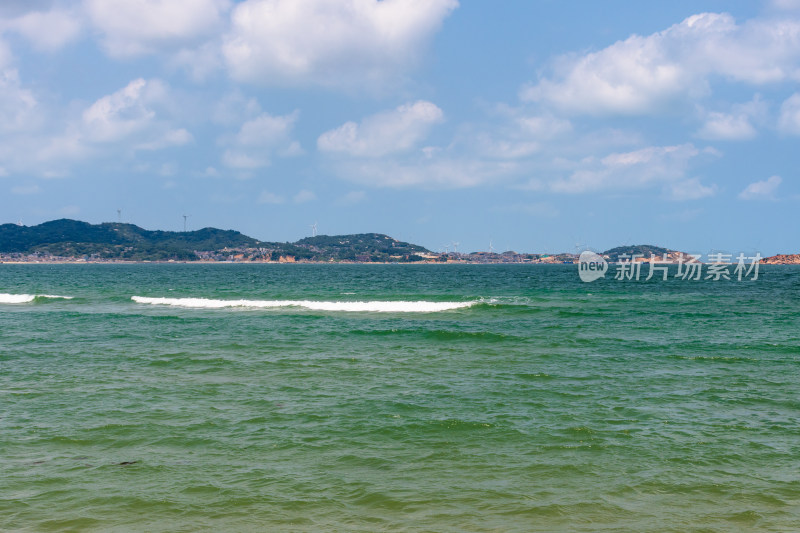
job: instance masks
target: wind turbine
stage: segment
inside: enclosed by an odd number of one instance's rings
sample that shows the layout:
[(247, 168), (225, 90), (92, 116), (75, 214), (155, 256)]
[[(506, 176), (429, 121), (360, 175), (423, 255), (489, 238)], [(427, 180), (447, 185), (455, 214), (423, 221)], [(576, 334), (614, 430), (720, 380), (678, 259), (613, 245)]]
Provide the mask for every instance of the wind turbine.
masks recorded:
[(118, 221), (120, 224), (122, 220), (121, 217), (122, 209), (120, 208), (121, 209), (117, 209), (118, 217)]
[(454, 249), (454, 253), (457, 254), (458, 254), (458, 252), (457, 248), (460, 243), (458, 242), (453, 242), (452, 244)]
[(315, 221), (314, 223), (310, 225), (312, 232), (312, 237), (316, 237), (317, 235), (317, 222)]
[(490, 254), (494, 253), (493, 244), (491, 239), (489, 242), (489, 252)]
[(183, 214), (184, 223), (184, 227), (183, 231), (186, 232), (187, 230), (187, 220), (189, 216), (190, 215)]

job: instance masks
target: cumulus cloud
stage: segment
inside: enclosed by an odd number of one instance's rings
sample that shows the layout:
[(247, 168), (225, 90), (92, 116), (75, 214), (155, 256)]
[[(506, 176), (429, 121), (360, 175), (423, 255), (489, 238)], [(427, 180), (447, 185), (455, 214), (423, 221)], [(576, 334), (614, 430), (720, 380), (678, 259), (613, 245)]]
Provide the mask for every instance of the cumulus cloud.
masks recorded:
[(480, 134), (476, 139), (476, 143), (480, 154), (486, 157), (501, 159), (517, 159), (527, 157), (539, 151), (541, 147), (539, 142), (514, 139), (497, 139), (488, 134)]
[(79, 15), (74, 12), (60, 9), (53, 9), (49, 11), (30, 11), (10, 20), (6, 24), (6, 28), (20, 34), (31, 43), (33, 47), (41, 51), (53, 51), (76, 39), (80, 33), (82, 24)]
[(283, 116), (274, 116), (264, 113), (257, 117), (244, 123), (236, 137), (236, 142), (243, 146), (263, 146), (272, 145), (285, 138), (295, 122), (298, 116), (298, 112), (294, 111), (292, 114)]
[(789, 11), (796, 10), (800, 10), (800, 0), (770, 0), (769, 5), (776, 9)]
[(753, 124), (754, 121), (762, 121), (767, 113), (766, 105), (761, 100), (757, 95), (752, 101), (745, 104), (733, 105), (731, 112), (705, 112), (705, 120), (703, 125), (697, 133), (698, 137), (711, 140), (743, 140), (752, 139), (757, 135), (757, 131)]
[(744, 140), (753, 138), (756, 134), (756, 130), (752, 125), (748, 116), (744, 114), (731, 114), (716, 112), (710, 112), (707, 117), (705, 123), (698, 132), (698, 136), (704, 139), (717, 140)]
[(245, 97), (240, 91), (234, 91), (223, 96), (215, 105), (211, 113), (211, 120), (217, 124), (226, 126), (237, 125), (256, 116), (262, 112), (262, 108), (256, 99), (251, 97)]
[(22, 87), (17, 70), (12, 68), (0, 72), (0, 133), (9, 133), (29, 130), (37, 123), (38, 102), (32, 92)]
[(165, 46), (178, 46), (210, 35), (224, 27), (226, 13), (230, 8), (231, 4), (230, 0), (113, 0), (84, 0), (84, 8), (93, 25), (102, 35), (102, 42), (107, 52), (114, 57), (131, 56), (155, 52)]
[(434, 104), (426, 101), (418, 101), (400, 106), (393, 110), (376, 114), (366, 118), (359, 124), (348, 122), (338, 128), (324, 133), (318, 138), (317, 145), (321, 151), (344, 153), (352, 156), (369, 157), (380, 157), (391, 153), (402, 152), (414, 147), (417, 143), (426, 137), (431, 126), (443, 120), (443, 111)]
[(222, 161), (225, 165), (231, 168), (243, 170), (251, 170), (263, 167), (269, 165), (270, 163), (269, 159), (265, 157), (260, 157), (247, 154), (239, 151), (228, 149), (223, 153)]
[(499, 157), (489, 158), (468, 146), (469, 153), (464, 153), (465, 147), (455, 142), (446, 147), (432, 146), (420, 146), (434, 125), (444, 120), (443, 112), (435, 104), (425, 101), (418, 101), (366, 117), (360, 123), (348, 122), (337, 128), (324, 133), (318, 138), (317, 145), (320, 151), (343, 156), (330, 159), (337, 174), (346, 180), (373, 187), (439, 189), (472, 187), (508, 178), (518, 166), (512, 158), (506, 159)]
[(550, 115), (529, 115), (519, 117), (515, 119), (522, 132), (538, 140), (551, 139), (572, 131), (572, 124), (568, 120)]
[(129, 143), (134, 150), (156, 150), (173, 146), (185, 145), (194, 139), (186, 129), (174, 127), (166, 121), (158, 117), (155, 107), (167, 101), (169, 89), (161, 80), (145, 80), (140, 78), (130, 82), (127, 86), (113, 93), (100, 98), (83, 112), (80, 133), (81, 138), (89, 142), (103, 144), (123, 142)]
[(447, 15), (458, 6), (457, 0), (246, 0), (235, 7), (232, 16), (232, 28), (223, 45), (223, 54), (232, 76), (235, 80), (272, 85), (319, 84), (329, 86), (357, 87), (365, 83), (383, 82), (415, 62), (424, 44), (438, 29)]
[(750, 184), (738, 195), (740, 199), (746, 200), (769, 199), (775, 199), (775, 192), (782, 182), (782, 177), (775, 175), (766, 180), (754, 182)]
[(99, 142), (113, 142), (144, 128), (155, 116), (155, 112), (146, 106), (146, 90), (149, 82), (140, 78), (130, 82), (127, 86), (109, 95), (102, 97), (85, 110), (82, 117), (88, 136), (93, 140)]
[(794, 93), (793, 95), (783, 102), (778, 123), (778, 127), (781, 132), (796, 135), (800, 135), (800, 93)]
[(284, 156), (294, 155), (301, 150), (298, 143), (290, 138), (291, 131), (300, 114), (296, 111), (288, 115), (276, 116), (264, 113), (244, 122), (236, 135), (231, 138), (222, 138), (221, 143), (229, 146), (224, 153), (223, 158), (224, 164), (229, 167), (244, 170), (251, 170), (271, 165), (270, 156), (274, 152)]
[(730, 14), (705, 13), (692, 16), (666, 30), (647, 36), (634, 35), (599, 51), (576, 56), (564, 56), (556, 62), (553, 75), (523, 88), (520, 95), (524, 100), (547, 103), (569, 113), (604, 114), (610, 113), (635, 114), (654, 112), (670, 101), (684, 97), (695, 97), (709, 93), (710, 80), (715, 76), (750, 84), (762, 84), (800, 79), (800, 21), (788, 19), (751, 20), (739, 25)]
[(478, 133), (469, 131), (459, 140), (468, 144), (473, 148), (475, 152), (485, 157), (499, 159), (518, 159), (528, 157), (542, 150), (542, 145), (549, 141), (554, 141), (565, 136), (572, 131), (572, 123), (568, 120), (550, 115), (529, 115), (518, 109), (507, 108), (501, 105), (501, 112), (507, 119), (506, 124), (494, 131), (482, 131)]
[(669, 184), (666, 189), (669, 198), (678, 201), (695, 200), (715, 195), (718, 189), (716, 185), (707, 186), (703, 184), (696, 178), (683, 180)]
[(158, 150), (170, 147), (182, 146), (190, 143), (195, 139), (185, 128), (178, 128), (176, 129), (166, 129), (150, 139), (135, 145), (135, 149), (142, 150)]
[(117, 91), (101, 97), (78, 113), (64, 113), (55, 108), (41, 104), (30, 91), (22, 88), (15, 71), (6, 70), (0, 80), (0, 161), (16, 172), (34, 173), (48, 177), (68, 175), (74, 164), (91, 157), (106, 158), (131, 155), (140, 150), (155, 150), (187, 144), (193, 140), (192, 135), (185, 129), (174, 124), (167, 111), (171, 97), (169, 88), (159, 80), (136, 79)]
[(629, 190), (642, 189), (655, 186), (666, 186), (675, 198), (701, 197), (699, 192), (690, 193), (691, 189), (702, 192), (699, 182), (684, 181), (686, 171), (689, 161), (702, 153), (691, 144), (670, 146), (653, 146), (629, 152), (613, 153), (599, 160), (588, 158), (580, 163), (580, 167), (565, 178), (560, 178), (549, 184), (550, 191), (562, 193), (585, 193), (604, 190)]

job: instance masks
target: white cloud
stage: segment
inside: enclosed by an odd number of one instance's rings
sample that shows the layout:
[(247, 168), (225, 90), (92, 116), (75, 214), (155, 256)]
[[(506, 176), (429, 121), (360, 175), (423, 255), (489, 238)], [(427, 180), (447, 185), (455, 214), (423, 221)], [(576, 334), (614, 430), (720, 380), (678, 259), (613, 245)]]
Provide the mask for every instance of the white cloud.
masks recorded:
[(769, 4), (774, 8), (781, 10), (786, 10), (790, 11), (795, 10), (800, 10), (800, 0), (770, 0)]
[(103, 43), (108, 53), (116, 57), (136, 55), (155, 52), (166, 46), (174, 46), (193, 41), (212, 34), (223, 27), (225, 20), (224, 16), (232, 4), (227, 0), (84, 0), (84, 7), (91, 21), (103, 36)]
[(38, 122), (38, 103), (32, 92), (23, 88), (16, 69), (8, 69), (0, 72), (0, 132), (5, 133), (17, 132), (29, 130), (36, 126)]
[(774, 193), (782, 182), (782, 177), (775, 175), (766, 180), (754, 182), (750, 184), (738, 195), (740, 199), (746, 200), (767, 199), (775, 199)]
[(282, 116), (273, 116), (267, 113), (263, 113), (257, 117), (244, 123), (236, 137), (236, 143), (243, 146), (268, 146), (273, 145), (282, 140), (285, 139), (300, 114), (296, 111), (288, 115)]
[(480, 154), (487, 157), (501, 159), (517, 159), (527, 157), (541, 150), (540, 143), (533, 141), (514, 140), (504, 139), (495, 139), (487, 134), (480, 134), (475, 138)]
[(379, 157), (392, 153), (405, 151), (413, 147), (427, 135), (432, 125), (443, 121), (443, 111), (432, 103), (425, 101), (418, 101), (400, 106), (393, 110), (376, 114), (366, 118), (359, 124), (348, 122), (338, 128), (324, 133), (318, 138), (317, 145), (320, 150), (330, 152), (338, 152), (360, 157)]
[(76, 102), (64, 109), (38, 100), (33, 92), (23, 87), (15, 69), (0, 70), (0, 164), (16, 173), (33, 174), (48, 177), (70, 175), (74, 166), (89, 159), (109, 159), (133, 156), (138, 150), (155, 150), (187, 144), (194, 139), (189, 131), (175, 123), (171, 115), (174, 98), (168, 86), (159, 80), (136, 79), (117, 91), (101, 97), (81, 110)]
[(219, 43), (216, 40), (207, 42), (195, 48), (184, 48), (178, 51), (170, 60), (170, 64), (186, 70), (194, 81), (201, 82), (207, 80), (213, 74), (221, 69), (224, 64)]
[(745, 140), (753, 138), (757, 135), (756, 128), (752, 125), (752, 121), (762, 121), (767, 113), (766, 106), (757, 94), (752, 101), (745, 104), (734, 105), (730, 113), (716, 112), (705, 113), (705, 122), (697, 134), (700, 138), (712, 140)]
[(707, 186), (702, 184), (697, 178), (690, 179), (671, 183), (667, 188), (668, 195), (671, 199), (679, 201), (695, 200), (715, 195), (718, 189), (716, 185)]
[[(665, 185), (681, 188), (675, 183), (683, 180), (689, 161), (702, 153), (691, 144), (671, 146), (653, 146), (629, 152), (611, 154), (599, 160), (595, 158), (587, 158), (580, 163), (579, 168), (566, 178), (561, 178), (549, 184), (552, 192), (567, 193), (584, 193), (603, 190), (630, 190), (641, 189), (658, 185)], [(691, 183), (683, 185), (688, 188)]]
[(255, 169), (270, 165), (270, 156), (274, 152), (284, 156), (290, 156), (302, 151), (298, 143), (290, 138), (291, 131), (300, 114), (296, 111), (288, 115), (276, 116), (266, 113), (262, 113), (254, 118), (243, 123), (238, 132), (231, 138), (222, 137), (221, 143), (229, 145), (223, 156), (223, 161), (226, 166), (239, 169)]
[(745, 114), (729, 114), (717, 112), (709, 112), (706, 119), (705, 123), (698, 132), (698, 136), (704, 139), (715, 140), (743, 140), (750, 139), (756, 136), (756, 131), (750, 122), (749, 117)]
[(123, 143), (134, 150), (157, 150), (169, 147), (185, 145), (194, 139), (186, 129), (173, 127), (168, 121), (159, 117), (156, 108), (167, 103), (169, 99), (169, 88), (159, 80), (145, 80), (140, 78), (130, 82), (127, 86), (109, 95), (101, 97), (84, 111), (78, 135), (81, 142), (103, 144)]
[(550, 115), (526, 115), (522, 110), (501, 106), (500, 111), (507, 119), (507, 125), (494, 132), (481, 131), (476, 133), (473, 128), (462, 133), (459, 140), (471, 146), (476, 153), (489, 158), (498, 159), (518, 159), (528, 157), (542, 150), (542, 145), (547, 142), (562, 138), (572, 130), (572, 125), (570, 121)]
[(140, 150), (158, 150), (170, 147), (181, 146), (191, 143), (194, 139), (192, 135), (186, 129), (181, 128), (177, 129), (170, 129), (165, 131), (160, 135), (155, 136), (145, 142), (135, 145), (135, 149)]
[(265, 157), (252, 156), (242, 152), (234, 150), (226, 150), (223, 155), (222, 161), (227, 166), (235, 169), (250, 170), (270, 165), (269, 159)]
[(634, 35), (597, 52), (559, 58), (553, 76), (523, 88), (520, 96), (525, 100), (547, 103), (568, 112), (594, 114), (616, 113), (633, 114), (654, 112), (670, 101), (688, 96), (697, 97), (708, 93), (710, 80), (715, 76), (751, 84), (761, 84), (800, 79), (800, 21), (789, 19), (752, 20), (738, 26), (730, 14), (705, 13), (692, 16), (665, 30), (645, 37)]
[(778, 123), (779, 130), (784, 133), (796, 135), (800, 135), (800, 93), (795, 93), (790, 97), (784, 101), (781, 107), (781, 111)]
[(446, 16), (459, 5), (456, 0), (397, 0), (387, 1), (365, 0), (246, 0), (235, 7), (232, 16), (232, 31), (225, 39), (223, 54), (234, 80), (273, 85), (318, 84), (329, 86), (359, 87), (365, 83), (382, 83), (415, 62), (425, 42), (438, 30)]
[(262, 112), (262, 108), (255, 98), (247, 98), (240, 91), (235, 91), (224, 96), (215, 104), (211, 113), (211, 119), (214, 123), (222, 125), (229, 126), (236, 124), (240, 124), (258, 115)]
[(47, 11), (32, 11), (11, 20), (7, 24), (7, 28), (20, 34), (24, 37), (37, 49), (41, 51), (53, 51), (76, 39), (80, 33), (82, 24), (78, 15), (74, 12), (57, 9)]
[(148, 108), (145, 101), (145, 94), (148, 82), (140, 78), (130, 82), (126, 87), (99, 99), (83, 112), (83, 121), (89, 138), (97, 142), (114, 142), (144, 128), (155, 116), (155, 112)]
[(522, 116), (515, 119), (522, 132), (535, 138), (541, 140), (552, 139), (572, 131), (572, 124), (568, 120), (550, 115), (535, 115), (533, 116)]

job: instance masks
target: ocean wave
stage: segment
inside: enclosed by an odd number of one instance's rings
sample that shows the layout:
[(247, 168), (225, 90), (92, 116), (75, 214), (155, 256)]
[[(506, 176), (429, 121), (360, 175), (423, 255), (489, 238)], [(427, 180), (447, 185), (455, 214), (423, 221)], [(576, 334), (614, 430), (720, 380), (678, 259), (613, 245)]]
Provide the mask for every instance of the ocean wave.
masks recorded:
[(529, 306), (532, 302), (531, 298), (523, 296), (496, 296), (494, 297), (483, 297), (478, 300), (478, 303), (485, 304), (491, 306)]
[(50, 295), (13, 294), (0, 293), (0, 304), (13, 304), (30, 303), (36, 300), (51, 299), (64, 299), (69, 300), (74, 298), (70, 296)]
[(470, 307), (478, 302), (392, 301), (321, 301), (299, 300), (223, 300), (199, 298), (167, 298), (134, 296), (130, 298), (135, 302), (143, 304), (162, 305), (190, 308), (202, 308), (215, 309), (239, 307), (246, 308), (272, 308), (295, 307), (318, 311), (373, 312), (410, 312), (425, 313), (446, 311)]

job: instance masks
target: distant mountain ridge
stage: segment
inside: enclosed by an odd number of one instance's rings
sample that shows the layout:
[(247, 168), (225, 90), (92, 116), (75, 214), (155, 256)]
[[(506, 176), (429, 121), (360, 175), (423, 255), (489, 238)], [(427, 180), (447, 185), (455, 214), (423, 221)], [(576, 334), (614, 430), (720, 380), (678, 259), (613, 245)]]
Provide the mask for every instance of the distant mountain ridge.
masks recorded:
[(618, 262), (620, 259), (629, 260), (635, 255), (640, 257), (649, 259), (651, 255), (661, 259), (665, 255), (669, 258), (682, 252), (654, 245), (646, 244), (641, 245), (630, 245), (620, 246), (607, 250), (601, 254), (613, 262)]
[[(457, 253), (453, 252), (435, 253), (421, 246), (397, 240), (387, 235), (375, 233), (307, 237), (292, 243), (260, 241), (234, 230), (223, 230), (209, 227), (194, 231), (178, 232), (144, 229), (133, 224), (108, 222), (97, 224), (68, 219), (59, 219), (32, 226), (13, 224), (0, 224), (0, 261), (20, 262), (65, 261), (224, 261), (250, 262), (421, 262), (502, 263), (571, 263), (578, 260), (578, 253), (546, 254), (506, 252), (501, 254), (490, 252)], [(665, 255), (668, 262), (687, 260), (689, 256), (679, 251), (649, 244), (619, 246), (599, 253), (611, 262), (627, 261), (636, 256), (638, 260), (647, 260), (653, 255), (660, 261)], [(800, 254), (766, 257), (761, 262), (779, 264), (800, 264)]]
[(260, 241), (236, 231), (207, 228), (188, 232), (152, 231), (127, 223), (107, 223), (95, 224), (69, 219), (59, 219), (28, 227), (14, 224), (0, 224), (0, 254), (39, 254), (62, 257), (83, 257), (102, 260), (175, 260), (188, 261), (201, 259), (222, 260), (246, 255), (250, 260), (278, 260), (282, 259), (323, 261), (336, 260), (370, 261), (399, 260), (418, 260), (420, 254), (430, 253), (424, 247), (400, 241), (385, 235), (372, 233), (336, 236), (318, 236), (305, 238), (295, 243), (280, 243)]

